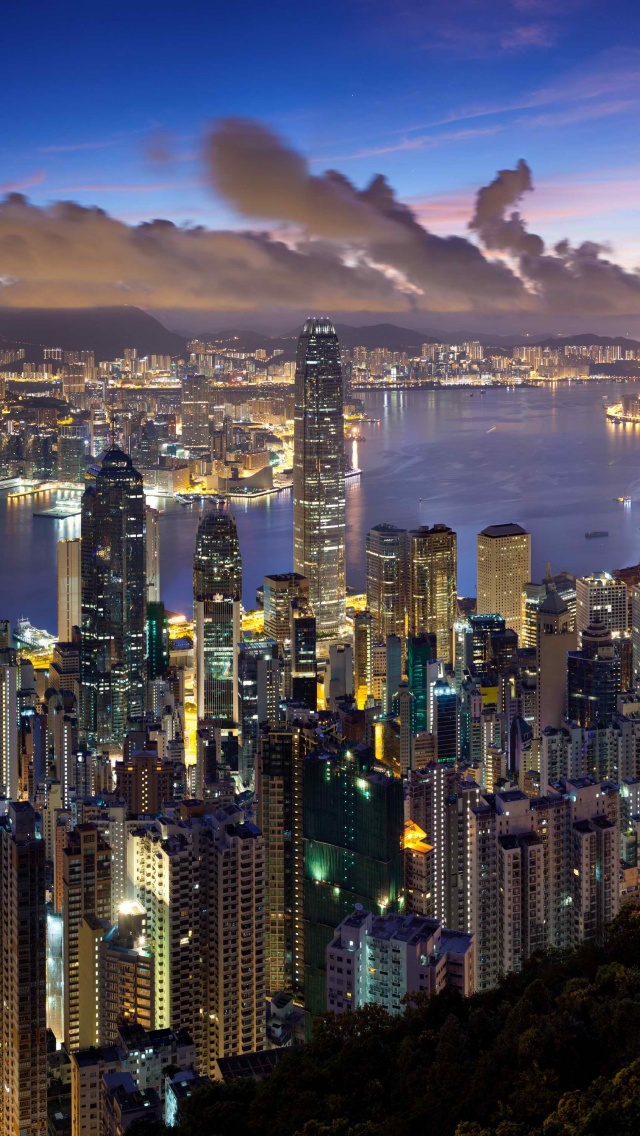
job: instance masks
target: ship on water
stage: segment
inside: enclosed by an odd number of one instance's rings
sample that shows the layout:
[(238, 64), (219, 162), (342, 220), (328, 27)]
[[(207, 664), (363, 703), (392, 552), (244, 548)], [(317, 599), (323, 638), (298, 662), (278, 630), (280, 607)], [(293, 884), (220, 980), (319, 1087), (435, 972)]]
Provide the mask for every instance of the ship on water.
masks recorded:
[(609, 536), (609, 532), (607, 531), (594, 530), (585, 533), (585, 539), (601, 538), (605, 538)]

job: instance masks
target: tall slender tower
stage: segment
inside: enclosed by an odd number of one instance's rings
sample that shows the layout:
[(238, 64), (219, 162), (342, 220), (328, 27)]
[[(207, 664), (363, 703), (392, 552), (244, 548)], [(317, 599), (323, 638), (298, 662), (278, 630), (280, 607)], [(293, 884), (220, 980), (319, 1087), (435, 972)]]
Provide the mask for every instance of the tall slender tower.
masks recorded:
[(375, 526), (368, 532), (366, 539), (366, 583), (367, 605), (372, 616), (374, 637), (384, 641), (388, 635), (397, 635), (404, 640), (405, 634), (407, 532), (392, 524), (383, 523)]
[(145, 509), (142, 476), (133, 466), (130, 456), (114, 446), (105, 455), (94, 485), (85, 490), (82, 502), (82, 640), (81, 663), (83, 733), (88, 739), (99, 743), (121, 741), (128, 728), (128, 721), (141, 721), (145, 700), (145, 611), (146, 595), (145, 552)]
[(240, 638), (240, 600), (242, 588), (242, 574), (240, 550), (235, 520), (228, 505), (224, 504), (207, 511), (201, 519), (197, 534), (194, 561), (194, 610), (196, 637), (197, 706), (198, 718), (212, 718), (238, 721), (238, 646)]
[(295, 388), (294, 469), (293, 481), (294, 501), (294, 570), (309, 580), (309, 600), (316, 616), (318, 633), (322, 635), (339, 635), (345, 625), (345, 478), (343, 393), (339, 343), (334, 326), (327, 318), (310, 318), (305, 323), (298, 342)]
[(522, 594), (524, 586), (531, 578), (531, 535), (518, 524), (509, 523), (488, 526), (477, 537), (477, 615), (498, 613), (504, 617), (507, 628), (514, 629), (520, 636), (522, 629)]

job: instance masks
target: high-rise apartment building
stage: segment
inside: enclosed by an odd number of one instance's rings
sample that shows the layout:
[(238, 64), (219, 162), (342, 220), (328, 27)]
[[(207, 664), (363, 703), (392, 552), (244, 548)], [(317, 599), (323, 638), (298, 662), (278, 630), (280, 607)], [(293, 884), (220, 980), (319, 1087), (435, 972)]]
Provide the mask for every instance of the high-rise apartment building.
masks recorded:
[(59, 481), (83, 484), (86, 471), (86, 446), (85, 442), (86, 428), (82, 426), (64, 425), (59, 427), (57, 441), (57, 474)]
[(265, 894), (266, 919), (265, 924), (265, 942), (267, 989), (269, 994), (284, 991), (301, 995), (304, 986), (303, 913), (302, 904), (304, 869), (302, 814), (303, 802), (302, 770), (304, 751), (299, 729), (294, 726), (280, 727), (264, 728), (260, 739), (256, 775), (257, 819), (264, 841), (266, 889)]
[(18, 717), (18, 699), (19, 669), (16, 658), (16, 651), (12, 648), (0, 648), (0, 793), (12, 801), (18, 798), (19, 772)]
[(578, 641), (580, 646), (582, 632), (597, 619), (616, 637), (626, 635), (628, 627), (628, 593), (626, 584), (622, 581), (616, 580), (609, 572), (599, 572), (576, 579), (576, 626), (578, 633)]
[(529, 533), (518, 524), (511, 523), (487, 526), (477, 537), (477, 614), (497, 613), (505, 618), (506, 626), (520, 635), (522, 630), (522, 594), (524, 586), (531, 578), (531, 538)]
[(368, 697), (373, 695), (373, 621), (370, 611), (356, 612), (354, 616), (354, 640), (353, 644), (354, 664), (354, 687), (357, 703), (360, 710), (364, 707)]
[(90, 741), (101, 743), (122, 740), (130, 722), (139, 722), (143, 717), (145, 698), (145, 615), (146, 593), (145, 564), (145, 510), (142, 476), (134, 469), (130, 456), (113, 447), (105, 455), (94, 486), (87, 487), (82, 500), (82, 640), (81, 663), (83, 732)]
[(45, 847), (36, 830), (36, 815), (30, 803), (13, 801), (0, 821), (0, 991), (2, 1010), (0, 1014), (0, 1051), (2, 1058), (2, 1090), (0, 1094), (0, 1130), (4, 1136), (47, 1136), (46, 962)]
[(475, 971), (473, 934), (445, 929), (438, 920), (415, 914), (390, 913), (379, 915), (357, 908), (341, 922), (326, 950), (327, 994), (326, 1011), (337, 1013), (349, 1012), (371, 1004), (381, 1006), (390, 1014), (401, 1014), (404, 1009), (403, 999), (408, 995), (423, 992), (433, 995), (447, 988), (456, 990), (464, 997), (470, 997), (474, 990)]
[(392, 524), (383, 523), (373, 527), (366, 536), (366, 583), (367, 605), (372, 617), (374, 638), (384, 640), (390, 633), (404, 639), (406, 632), (405, 622), (407, 581), (407, 532)]
[(66, 846), (63, 850), (62, 872), (63, 878), (63, 900), (62, 905), (64, 956), (64, 1038), (68, 1051), (78, 1048), (80, 1040), (80, 1003), (81, 995), (79, 969), (79, 932), (83, 917), (89, 915), (109, 921), (111, 914), (111, 849), (93, 824), (81, 823), (68, 833)]
[(58, 618), (58, 641), (69, 644), (73, 638), (73, 627), (81, 627), (82, 615), (82, 541), (78, 538), (59, 541), (57, 545)]
[(431, 528), (425, 525), (408, 533), (408, 613), (410, 634), (435, 633), (437, 642), (437, 656), (447, 662), (452, 660), (452, 629), (457, 616), (457, 534), (444, 524), (435, 524)]
[(343, 393), (339, 345), (335, 329), (328, 319), (308, 319), (304, 325), (298, 343), (295, 385), (294, 463), (293, 486), (294, 508), (294, 570), (309, 580), (309, 597), (320, 635), (340, 635), (345, 624), (345, 476)]
[(250, 784), (253, 778), (260, 723), (265, 720), (275, 720), (277, 711), (277, 691), (279, 671), (273, 672), (272, 667), (279, 668), (276, 640), (269, 638), (241, 642), (238, 647), (238, 720), (241, 731), (241, 770), (245, 784)]
[(147, 936), (154, 955), (156, 1024), (160, 1028), (187, 1028), (196, 1042), (199, 1072), (211, 1076), (216, 1058), (261, 1050), (265, 1042), (266, 967), (264, 937), (265, 905), (264, 846), (261, 831), (232, 804), (219, 812), (172, 823), (162, 820), (135, 829), (130, 836), (130, 875), (135, 895), (147, 913)]
[(309, 593), (308, 581), (297, 572), (264, 575), (264, 631), (266, 636), (276, 640), (281, 651), (290, 636), (290, 618), (291, 604), (294, 599), (308, 599)]

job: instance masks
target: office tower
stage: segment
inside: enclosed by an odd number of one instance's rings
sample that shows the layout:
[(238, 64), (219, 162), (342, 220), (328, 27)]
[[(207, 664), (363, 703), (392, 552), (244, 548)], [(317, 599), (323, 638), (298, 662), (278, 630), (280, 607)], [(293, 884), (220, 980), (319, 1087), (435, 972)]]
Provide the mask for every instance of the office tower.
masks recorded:
[(364, 708), (367, 698), (373, 695), (373, 663), (372, 659), (373, 641), (373, 621), (370, 611), (356, 612), (354, 616), (353, 648), (354, 658), (354, 685), (357, 704), (360, 709)]
[[(259, 727), (262, 720), (259, 712), (261, 700), (259, 696), (260, 676), (267, 677), (267, 670), (260, 667), (260, 662), (278, 662), (277, 655), (278, 646), (274, 639), (266, 638), (261, 640), (250, 640), (239, 644), (238, 651), (238, 720), (241, 732), (241, 758), (240, 769), (245, 785), (252, 782), (259, 735)], [(275, 698), (271, 705), (272, 715), (275, 708)], [(266, 701), (266, 690), (262, 698)]]
[(408, 610), (409, 630), (411, 634), (435, 633), (437, 641), (437, 656), (447, 662), (452, 660), (452, 629), (457, 616), (457, 534), (444, 524), (436, 524), (430, 528), (426, 525), (408, 533), (408, 577), (409, 585)]
[(207, 378), (203, 375), (188, 375), (183, 379), (182, 388), (182, 445), (187, 448), (209, 447), (209, 419), (211, 396), (211, 391)]
[(621, 676), (620, 661), (610, 631), (602, 621), (596, 620), (581, 632), (582, 649), (568, 652), (567, 659), (567, 719), (581, 726), (592, 726), (607, 722), (616, 710), (618, 696), (621, 691)]
[(537, 638), (536, 647), (537, 669), (537, 710), (535, 727), (538, 738), (548, 726), (559, 728), (562, 724), (566, 711), (567, 652), (577, 650), (577, 633), (572, 627), (571, 616), (567, 605), (552, 586), (544, 600), (539, 604), (537, 612)]
[(64, 1040), (68, 1050), (79, 1048), (79, 1023), (81, 991), (79, 981), (79, 931), (83, 916), (90, 915), (109, 921), (111, 913), (111, 849), (93, 824), (78, 824), (68, 833), (66, 846), (63, 851), (63, 902), (62, 906), (64, 953)]
[(304, 703), (314, 712), (317, 708), (317, 676), (316, 639), (317, 625), (315, 615), (306, 596), (291, 601), (290, 612), (290, 628), (291, 696), (294, 701)]
[(360, 907), (342, 920), (326, 950), (327, 993), (326, 1010), (336, 1013), (350, 1012), (371, 1004), (383, 1007), (388, 1013), (398, 1015), (404, 1011), (405, 996), (422, 992), (433, 995), (447, 988), (456, 990), (465, 998), (474, 993), (475, 968), (473, 934), (445, 929), (438, 920), (414, 914), (408, 916), (392, 913), (377, 915)]
[(294, 505), (294, 570), (309, 580), (309, 599), (315, 615), (319, 635), (340, 635), (345, 624), (345, 470), (342, 378), (338, 340), (333, 326), (328, 319), (309, 319), (304, 325), (299, 339), (296, 359), (293, 491)]
[(1, 648), (0, 653), (0, 793), (11, 800), (16, 800), (18, 796), (19, 766), (18, 739), (18, 680), (19, 672), (16, 660), (16, 652), (11, 648)]
[(86, 469), (85, 452), (85, 428), (80, 426), (65, 425), (59, 427), (57, 441), (57, 472), (58, 480), (63, 482), (84, 483)]
[(471, 634), (469, 665), (476, 669), (481, 669), (491, 661), (491, 635), (506, 631), (505, 619), (497, 613), (488, 613), (480, 615), (474, 615), (470, 616)]
[(372, 772), (370, 751), (355, 746), (333, 754), (314, 752), (305, 758), (303, 765), (304, 891), (305, 1006), (314, 1016), (323, 1012), (326, 1006), (325, 972), (326, 948), (338, 924), (358, 903), (382, 913), (398, 909), (402, 899), (404, 876), (402, 843), (404, 827), (402, 783), (399, 779)]
[(402, 639), (396, 635), (388, 635), (386, 641), (386, 671), (385, 694), (385, 711), (387, 715), (395, 714), (397, 709), (397, 694), (402, 678)]
[(82, 615), (82, 541), (78, 538), (59, 541), (57, 545), (58, 597), (58, 641), (71, 644), (73, 637), (73, 627), (81, 627)]
[(547, 587), (546, 583), (538, 584), (531, 582), (526, 582), (523, 587), (522, 596), (522, 627), (519, 639), (522, 647), (537, 647), (537, 615), (539, 606), (547, 597)]
[(0, 619), (0, 649), (11, 648), (12, 644), (11, 627), (9, 620), (4, 619)]
[(198, 528), (194, 561), (194, 597), (196, 644), (197, 717), (238, 721), (238, 645), (240, 641), (240, 600), (242, 588), (242, 575), (240, 551), (235, 520), (227, 504), (220, 504), (203, 514)]
[(45, 846), (36, 833), (36, 815), (30, 803), (13, 801), (0, 821), (0, 990), (1, 997), (0, 1034), (2, 1059), (2, 1091), (0, 1095), (0, 1130), (4, 1136), (45, 1136), (47, 1128), (46, 989)]
[(294, 572), (286, 573), (265, 575), (263, 596), (264, 608), (264, 632), (270, 639), (275, 639), (281, 651), (290, 637), (290, 618), (291, 604), (294, 599), (309, 599), (309, 585), (306, 578)]
[(459, 758), (458, 729), (458, 701), (456, 689), (443, 679), (438, 679), (433, 685), (432, 689), (433, 707), (433, 728), (431, 732), (435, 734), (436, 740), (436, 759), (438, 763), (455, 764)]
[(522, 594), (525, 583), (531, 579), (531, 538), (529, 533), (516, 523), (487, 526), (477, 537), (477, 613), (481, 615), (487, 613), (498, 613), (505, 618), (506, 626), (520, 635), (522, 628)]
[(264, 728), (261, 733), (256, 770), (257, 823), (263, 833), (266, 883), (265, 902), (266, 915), (265, 926), (266, 980), (268, 995), (281, 991), (301, 994), (304, 986), (303, 909), (300, 898), (303, 893), (304, 862), (302, 832), (302, 774), (303, 750), (299, 729), (289, 726), (280, 728)]
[(131, 721), (139, 721), (143, 718), (145, 698), (145, 612), (146, 594), (144, 542), (145, 512), (142, 477), (133, 467), (130, 456), (113, 447), (105, 455), (94, 486), (87, 487), (82, 500), (82, 640), (81, 663), (83, 733), (88, 740), (100, 743), (121, 741)]
[(239, 713), (238, 702), (238, 645), (241, 633), (239, 600), (231, 596), (220, 596), (209, 598), (196, 598), (195, 609), (197, 698), (197, 714), (199, 719), (208, 718), (237, 722)]
[(147, 603), (159, 603), (161, 598), (160, 589), (160, 515), (157, 510), (146, 505), (145, 510), (145, 563), (147, 594)]
[(145, 636), (147, 663), (147, 675), (149, 682), (166, 676), (169, 665), (169, 648), (168, 621), (163, 602), (148, 602), (146, 607)]
[(407, 675), (409, 688), (413, 696), (414, 732), (423, 732), (430, 729), (430, 724), (428, 711), (429, 687), (429, 672), (427, 664), (437, 658), (437, 647), (435, 633), (410, 636), (407, 642)]
[(626, 635), (628, 627), (628, 591), (625, 583), (614, 579), (609, 572), (600, 572), (576, 579), (576, 626), (578, 633), (578, 643), (581, 644), (580, 637), (585, 628), (599, 619), (616, 637)]
[(325, 703), (328, 709), (337, 710), (338, 702), (353, 695), (353, 653), (351, 644), (341, 644), (331, 643), (329, 654), (329, 664), (325, 673), (324, 686)]
[(388, 635), (396, 635), (403, 639), (406, 633), (405, 623), (407, 562), (407, 532), (393, 525), (384, 523), (373, 527), (366, 536), (366, 584), (367, 606), (371, 613), (375, 638), (385, 640)]

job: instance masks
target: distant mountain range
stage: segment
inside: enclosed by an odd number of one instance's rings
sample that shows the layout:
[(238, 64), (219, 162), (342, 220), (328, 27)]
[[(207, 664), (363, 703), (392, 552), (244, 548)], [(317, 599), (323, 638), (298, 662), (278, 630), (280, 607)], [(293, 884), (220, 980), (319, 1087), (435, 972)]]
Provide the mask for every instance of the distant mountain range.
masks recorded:
[[(169, 330), (157, 319), (137, 307), (123, 306), (79, 309), (24, 309), (0, 308), (0, 349), (15, 346), (24, 346), (29, 360), (36, 361), (42, 358), (42, 347), (59, 347), (65, 350), (93, 350), (97, 360), (119, 358), (127, 347), (136, 349), (140, 355), (155, 354), (184, 355), (188, 340), (197, 339), (217, 344), (220, 349), (251, 351), (262, 348), (270, 352), (280, 349), (288, 357), (294, 356), (299, 327), (282, 336), (272, 336), (251, 330), (228, 328), (183, 334)], [(364, 346), (370, 349), (384, 347), (394, 351), (415, 350), (423, 343), (481, 341), (485, 347), (507, 348), (524, 343), (546, 347), (561, 347), (568, 343), (579, 345), (613, 345), (631, 349), (640, 347), (640, 342), (622, 337), (608, 337), (586, 332), (569, 336), (488, 335), (477, 332), (460, 331), (443, 333), (431, 328), (419, 331), (388, 323), (362, 326), (336, 324), (341, 344), (346, 347)]]

